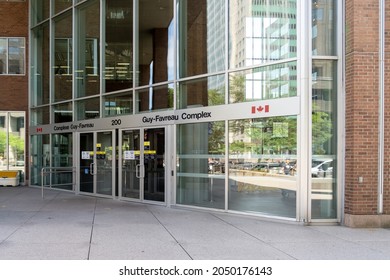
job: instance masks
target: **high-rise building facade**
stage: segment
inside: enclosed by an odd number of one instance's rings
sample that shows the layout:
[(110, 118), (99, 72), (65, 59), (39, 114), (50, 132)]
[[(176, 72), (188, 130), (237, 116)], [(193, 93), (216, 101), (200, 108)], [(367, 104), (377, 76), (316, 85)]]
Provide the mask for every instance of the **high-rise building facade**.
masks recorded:
[[(348, 24), (359, 25), (352, 20), (359, 16), (346, 9), (347, 5), (364, 8), (364, 2), (326, 0), (310, 1), (274, 0), (114, 0), (61, 1), (55, 0), (30, 0), (30, 7), (30, 184), (39, 186), (43, 184), (77, 193), (145, 203), (251, 214), (309, 223), (344, 223), (352, 226), (367, 224), (374, 220), (379, 227), (386, 224), (386, 199), (377, 191), (386, 190), (386, 186), (361, 188), (370, 178), (356, 170), (355, 163), (348, 163), (348, 157), (354, 157), (347, 148), (358, 140), (348, 135), (355, 119), (349, 122), (355, 99), (349, 105), (348, 86), (358, 78), (348, 67), (354, 65), (357, 45), (349, 44), (348, 38), (356, 32)], [(363, 210), (367, 196), (367, 188), (371, 191), (380, 207)], [(357, 166), (368, 160), (360, 158)]]

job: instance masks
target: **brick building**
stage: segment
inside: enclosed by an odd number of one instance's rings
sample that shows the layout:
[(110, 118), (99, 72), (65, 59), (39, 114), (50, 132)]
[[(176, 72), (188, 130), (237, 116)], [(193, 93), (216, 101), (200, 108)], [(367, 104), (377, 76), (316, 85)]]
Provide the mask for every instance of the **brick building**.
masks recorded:
[(29, 170), (25, 166), (27, 158), (26, 148), (28, 144), (26, 127), (28, 122), (28, 69), (27, 65), (28, 59), (28, 1), (0, 1), (0, 96), (1, 100), (0, 105), (0, 137), (2, 143), (0, 153), (0, 170), (19, 170), (22, 185)]
[(389, 42), (390, 6), (387, 1), (346, 1), (345, 2), (345, 122), (345, 165), (344, 202), (345, 224), (353, 226), (390, 226), (390, 208), (389, 153), (390, 129), (389, 70), (389, 56), (390, 46)]

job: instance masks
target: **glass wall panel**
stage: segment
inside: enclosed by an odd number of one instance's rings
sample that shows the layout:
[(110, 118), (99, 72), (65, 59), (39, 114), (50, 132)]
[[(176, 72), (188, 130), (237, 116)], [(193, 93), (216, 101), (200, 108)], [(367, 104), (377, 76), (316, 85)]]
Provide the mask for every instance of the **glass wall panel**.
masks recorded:
[(312, 51), (313, 55), (320, 55), (327, 56), (337, 55), (337, 0), (312, 0)]
[(53, 3), (54, 9), (54, 13), (57, 14), (57, 13), (62, 11), (72, 6), (72, 0), (54, 0)]
[(8, 43), (7, 38), (0, 38), (0, 74), (7, 74), (7, 51), (7, 45)]
[(87, 99), (76, 102), (76, 104), (77, 120), (93, 119), (98, 118), (99, 118), (100, 114), (100, 98), (93, 98), (91, 99)]
[(133, 93), (134, 92), (130, 91), (128, 92), (106, 96), (104, 98), (104, 116), (106, 117), (110, 116), (132, 114), (133, 112)]
[(20, 183), (24, 182), (25, 166), (25, 138), (26, 134), (25, 127), (25, 112), (6, 112), (0, 112), (0, 170), (19, 170), (19, 181)]
[(100, 68), (99, 64), (100, 30), (100, 6), (99, 1), (93, 0), (88, 2), (84, 5), (82, 5), (77, 10), (77, 25), (76, 62), (75, 76), (76, 90), (76, 97), (80, 97), (96, 95), (100, 94)]
[(30, 113), (30, 121), (32, 126), (34, 126), (48, 124), (50, 123), (50, 111), (49, 106), (44, 106), (46, 107), (42, 107), (31, 109)]
[(73, 73), (72, 58), (73, 53), (72, 38), (72, 15), (71, 11), (55, 19), (54, 24), (54, 32), (55, 36), (54, 47), (54, 67), (53, 65), (54, 73), (54, 83), (53, 87), (54, 93), (54, 102), (72, 99), (72, 77)]
[(158, 1), (148, 0), (139, 0), (139, 29), (137, 34), (138, 44), (136, 48), (137, 85), (150, 85), (155, 83), (173, 80), (174, 68), (173, 69), (174, 55), (174, 44), (173, 5), (173, 0), (162, 0)]
[(133, 1), (125, 0), (106, 0), (105, 33), (105, 61), (103, 78), (104, 80), (104, 92), (110, 92), (133, 87), (132, 80), (133, 82)]
[(32, 25), (34, 25), (44, 20), (49, 18), (50, 14), (50, 0), (31, 0), (31, 17)]
[(32, 41), (31, 68), (31, 105), (36, 106), (49, 103), (49, 89), (50, 67), (49, 63), (50, 59), (50, 40), (49, 25), (46, 23), (36, 28), (33, 29), (32, 34), (31, 43)]
[(173, 84), (166, 84), (168, 85), (157, 86), (139, 90), (136, 91), (136, 111), (137, 113), (149, 111), (155, 111), (171, 109), (173, 108), (174, 87)]
[(229, 99), (230, 103), (235, 103), (259, 100), (282, 98), (296, 96), (297, 94), (297, 69), (296, 62), (289, 63), (277, 64), (274, 65), (256, 68), (249, 70), (231, 73), (229, 77)]
[(297, 13), (296, 1), (287, 0), (273, 1), (259, 1), (245, 0), (241, 1), (231, 0), (229, 2), (230, 21), (229, 30), (229, 66), (231, 69), (255, 65), (267, 62), (295, 57), (297, 56), (297, 23), (296, 19)]
[[(127, 131), (123, 131), (122, 138), (122, 150), (123, 154), (122, 159), (122, 196), (131, 198), (140, 199), (140, 178), (137, 174), (139, 165), (141, 161), (141, 141), (144, 141), (144, 136), (140, 137), (140, 130), (129, 130)], [(126, 157), (126, 154), (130, 154), (135, 156)]]
[(73, 142), (72, 133), (68, 133), (64, 134), (52, 134), (52, 162), (51, 166), (60, 168), (56, 172), (52, 174), (51, 183), (54, 188), (64, 189), (69, 190), (73, 190), (73, 174), (72, 170), (73, 162)]
[(289, 117), (274, 117), (270, 118), (237, 120), (229, 121), (229, 209), (233, 210), (249, 212), (255, 212), (283, 217), (296, 218), (296, 209), (297, 175), (296, 169), (297, 163), (297, 118), (293, 116)]
[(185, 77), (226, 70), (226, 57), (225, 52), (226, 48), (225, 37), (225, 16), (226, 4), (225, 0), (180, 0), (178, 3), (178, 46), (179, 55), (178, 60), (178, 73), (180, 78)]
[(53, 106), (54, 116), (54, 122), (57, 123), (68, 122), (72, 122), (73, 120), (73, 109), (72, 102), (69, 102), (65, 103), (57, 104)]
[(181, 204), (205, 207), (221, 209), (225, 209), (225, 121), (200, 123), (179, 125), (177, 129), (177, 190), (176, 195), (177, 203)]
[[(31, 185), (36, 185), (40, 186), (42, 184), (41, 175), (41, 171), (43, 167), (50, 167), (50, 135), (31, 135), (30, 159), (31, 165), (31, 170), (30, 181)], [(49, 178), (46, 176), (45, 180), (45, 184), (47, 183)]]
[(220, 75), (216, 76), (212, 76), (204, 78), (181, 82), (179, 83), (178, 92), (178, 108), (182, 109), (191, 107), (212, 106), (225, 104), (225, 75)]
[(23, 38), (9, 38), (8, 43), (8, 74), (24, 74), (25, 64), (25, 39)]
[(313, 86), (312, 99), (312, 166), (311, 170), (312, 178), (311, 194), (312, 204), (312, 218), (337, 218), (337, 113), (337, 62), (325, 60), (313, 60), (312, 81)]

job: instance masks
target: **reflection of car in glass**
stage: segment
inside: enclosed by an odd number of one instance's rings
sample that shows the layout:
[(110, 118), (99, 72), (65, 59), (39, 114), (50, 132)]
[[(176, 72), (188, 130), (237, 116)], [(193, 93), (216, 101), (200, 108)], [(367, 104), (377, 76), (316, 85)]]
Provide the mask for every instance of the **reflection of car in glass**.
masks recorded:
[(311, 174), (312, 172), (312, 177), (326, 177), (327, 175), (331, 175), (333, 172), (333, 160), (331, 159), (327, 160), (313, 160), (312, 163)]
[(24, 161), (17, 161), (16, 164), (16, 166), (24, 166)]
[(258, 163), (251, 169), (253, 170), (270, 173), (279, 173), (282, 167), (280, 163), (272, 162), (271, 163), (265, 162), (261, 162), (263, 163)]

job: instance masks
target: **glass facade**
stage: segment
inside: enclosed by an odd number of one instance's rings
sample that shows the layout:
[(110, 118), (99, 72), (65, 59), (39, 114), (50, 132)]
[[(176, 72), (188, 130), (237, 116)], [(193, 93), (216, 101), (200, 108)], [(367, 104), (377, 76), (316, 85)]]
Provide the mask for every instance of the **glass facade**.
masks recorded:
[[(278, 1), (250, 0), (139, 0), (31, 1), (30, 113), (31, 137), (31, 184), (41, 184), (40, 170), (44, 167), (76, 167), (79, 180), (74, 187), (69, 174), (50, 180), (64, 189), (126, 199), (256, 214), (302, 221), (320, 220), (335, 221), (339, 218), (338, 149), (338, 100), (340, 53), (338, 49), (340, 33), (337, 26), (340, 2), (331, 0), (310, 1), (282, 0)], [(311, 12), (300, 9), (301, 5), (311, 5)], [(310, 139), (311, 147), (303, 144), (302, 139)], [(303, 17), (312, 26), (301, 26)], [(302, 103), (312, 105), (306, 112)], [(301, 53), (311, 45), (311, 52)], [(309, 71), (302, 65), (313, 65)], [(307, 77), (313, 77), (306, 87)]]
[(221, 209), (225, 209), (225, 144), (225, 126), (224, 122), (209, 122), (211, 123), (188, 124), (178, 126), (177, 149), (177, 203), (181, 204), (198, 206)]
[(273, 215), (292, 218), (296, 218), (297, 168), (297, 121), (295, 116), (290, 117), (279, 117), (256, 119), (233, 120), (229, 122), (229, 209), (241, 211), (254, 212), (260, 212), (269, 215)]
[(333, 0), (312, 0), (312, 51), (313, 55), (312, 66), (312, 156), (311, 176), (312, 178), (311, 185), (311, 217), (314, 219), (331, 219), (337, 217), (337, 203), (338, 195), (337, 172), (338, 160), (337, 155), (338, 151), (337, 132), (337, 103), (338, 105), (337, 56), (338, 52), (337, 47), (337, 1)]
[(0, 111), (0, 170), (17, 170), (19, 175), (19, 183), (24, 182), (25, 168), (25, 112), (4, 111)]

